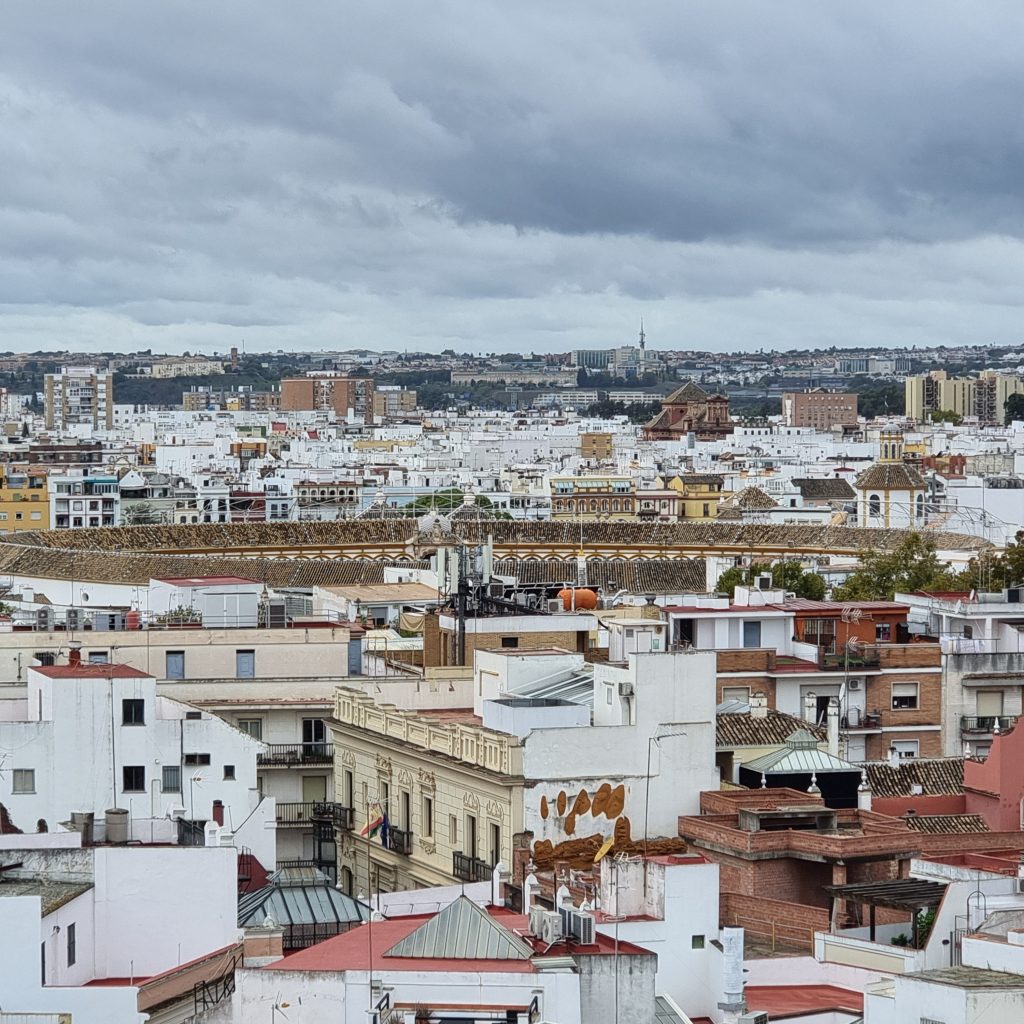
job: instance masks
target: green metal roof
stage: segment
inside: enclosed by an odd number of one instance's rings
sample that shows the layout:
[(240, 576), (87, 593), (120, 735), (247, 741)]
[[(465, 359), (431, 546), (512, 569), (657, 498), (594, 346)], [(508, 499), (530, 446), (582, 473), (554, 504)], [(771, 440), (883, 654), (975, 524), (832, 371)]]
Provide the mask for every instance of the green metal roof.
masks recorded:
[(752, 761), (743, 763), (741, 768), (766, 775), (773, 774), (815, 774), (843, 772), (860, 774), (861, 770), (858, 766), (840, 759), (818, 748), (818, 739), (805, 730), (799, 728), (786, 739), (786, 746), (762, 756)]
[(390, 957), (437, 959), (502, 960), (529, 960), (534, 952), (528, 944), (495, 920), (485, 911), (466, 896), (461, 896), (383, 954)]

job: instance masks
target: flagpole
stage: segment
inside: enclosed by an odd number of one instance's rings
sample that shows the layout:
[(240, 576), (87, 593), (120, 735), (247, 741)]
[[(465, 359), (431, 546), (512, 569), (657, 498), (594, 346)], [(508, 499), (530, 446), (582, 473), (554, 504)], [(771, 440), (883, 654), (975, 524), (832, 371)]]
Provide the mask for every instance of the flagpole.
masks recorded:
[(368, 992), (369, 1009), (372, 1013), (374, 1007), (373, 974), (373, 952), (372, 929), (374, 909), (372, 903), (371, 864), (372, 859), (370, 848), (370, 803), (368, 799), (366, 810), (367, 815), (366, 828), (367, 852), (367, 901), (370, 906), (370, 912), (368, 923)]

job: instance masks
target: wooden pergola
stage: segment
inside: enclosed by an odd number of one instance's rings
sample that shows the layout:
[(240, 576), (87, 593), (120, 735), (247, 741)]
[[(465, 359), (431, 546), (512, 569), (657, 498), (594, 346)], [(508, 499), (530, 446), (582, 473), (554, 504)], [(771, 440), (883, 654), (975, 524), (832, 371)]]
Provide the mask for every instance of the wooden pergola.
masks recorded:
[(917, 930), (917, 914), (921, 911), (939, 907), (947, 887), (941, 883), (916, 879), (901, 879), (887, 881), (824, 886), (831, 897), (830, 920), (834, 921), (837, 901), (844, 901), (869, 906), (869, 941), (876, 941), (876, 907), (906, 911), (912, 915), (914, 948), (919, 948)]

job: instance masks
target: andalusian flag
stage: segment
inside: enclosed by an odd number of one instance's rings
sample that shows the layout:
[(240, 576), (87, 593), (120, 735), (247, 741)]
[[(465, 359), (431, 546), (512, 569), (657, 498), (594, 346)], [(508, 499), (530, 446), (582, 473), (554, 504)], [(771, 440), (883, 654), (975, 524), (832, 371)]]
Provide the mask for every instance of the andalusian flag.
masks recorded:
[(374, 802), (368, 805), (367, 825), (360, 831), (360, 836), (365, 837), (374, 837), (386, 819), (380, 802)]

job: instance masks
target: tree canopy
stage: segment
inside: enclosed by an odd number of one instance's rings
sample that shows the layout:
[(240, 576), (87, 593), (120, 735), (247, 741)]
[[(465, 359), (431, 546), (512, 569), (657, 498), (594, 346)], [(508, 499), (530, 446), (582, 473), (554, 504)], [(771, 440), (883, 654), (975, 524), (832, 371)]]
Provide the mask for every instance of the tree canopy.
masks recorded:
[(798, 561), (781, 561), (771, 565), (764, 563), (755, 563), (748, 568), (736, 567), (726, 570), (719, 578), (716, 588), (717, 592), (726, 593), (732, 601), (737, 586), (750, 586), (758, 575), (770, 573), (774, 587), (795, 593), (797, 597), (813, 600), (822, 600), (825, 595), (825, 584), (823, 579), (814, 571), (805, 571)]
[(1005, 424), (1009, 425), (1015, 420), (1024, 420), (1024, 394), (1017, 393), (1009, 396), (1004, 403), (1005, 419)]
[(965, 583), (964, 574), (955, 572), (938, 557), (934, 540), (920, 533), (911, 533), (891, 551), (869, 551), (862, 555), (859, 568), (842, 584), (834, 589), (833, 598), (840, 601), (892, 600), (896, 592), (937, 591), (962, 589)]

